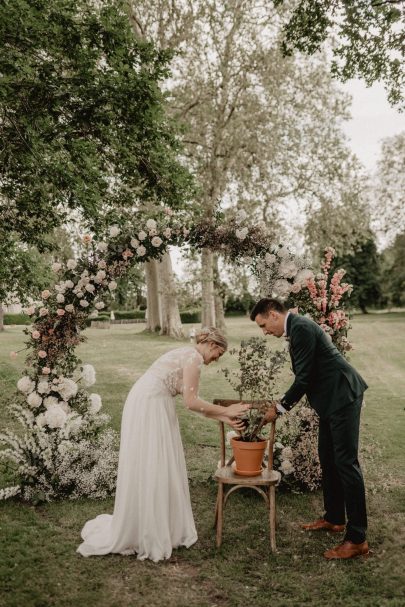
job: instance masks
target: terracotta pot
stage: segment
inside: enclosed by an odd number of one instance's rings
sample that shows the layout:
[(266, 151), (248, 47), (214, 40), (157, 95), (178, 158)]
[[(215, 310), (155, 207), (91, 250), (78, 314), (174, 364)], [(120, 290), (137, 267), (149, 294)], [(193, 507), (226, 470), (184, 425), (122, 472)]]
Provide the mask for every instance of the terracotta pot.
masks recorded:
[(267, 440), (262, 439), (256, 442), (244, 442), (237, 438), (232, 438), (231, 443), (235, 460), (235, 473), (244, 476), (255, 476), (261, 474), (261, 468), (263, 457), (267, 444)]

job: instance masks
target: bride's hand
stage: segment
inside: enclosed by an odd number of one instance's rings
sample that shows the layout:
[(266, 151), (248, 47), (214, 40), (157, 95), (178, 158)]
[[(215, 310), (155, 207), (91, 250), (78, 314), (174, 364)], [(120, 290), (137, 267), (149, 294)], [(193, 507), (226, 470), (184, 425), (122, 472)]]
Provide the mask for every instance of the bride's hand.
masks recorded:
[(248, 411), (251, 407), (251, 405), (240, 402), (241, 403), (236, 403), (227, 407), (225, 415), (230, 418), (240, 417), (241, 416)]
[(242, 433), (245, 428), (245, 426), (244, 421), (238, 418), (226, 418), (225, 421), (232, 429), (240, 433)]

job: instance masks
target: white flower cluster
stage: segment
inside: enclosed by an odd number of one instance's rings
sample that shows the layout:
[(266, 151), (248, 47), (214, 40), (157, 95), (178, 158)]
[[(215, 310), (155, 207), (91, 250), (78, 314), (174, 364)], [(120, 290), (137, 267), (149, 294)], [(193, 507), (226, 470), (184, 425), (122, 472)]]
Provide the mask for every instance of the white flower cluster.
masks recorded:
[(255, 273), (259, 281), (261, 293), (265, 297), (277, 297), (283, 300), (287, 298), (291, 293), (298, 293), (309, 278), (313, 277), (313, 273), (308, 269), (306, 260), (298, 256), (293, 255), (285, 246), (274, 247), (273, 252), (267, 252), (263, 258), (257, 261), (255, 269)]

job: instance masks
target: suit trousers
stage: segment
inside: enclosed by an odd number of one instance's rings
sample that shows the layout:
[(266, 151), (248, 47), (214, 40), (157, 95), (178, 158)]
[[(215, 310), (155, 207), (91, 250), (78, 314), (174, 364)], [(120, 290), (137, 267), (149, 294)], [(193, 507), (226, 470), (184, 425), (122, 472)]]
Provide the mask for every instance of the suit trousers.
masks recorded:
[(344, 524), (347, 516), (347, 520), (345, 540), (349, 540), (355, 543), (362, 543), (366, 539), (367, 519), (364, 480), (358, 459), (359, 430), (361, 406), (363, 399), (363, 394), (354, 401), (348, 404), (324, 419), (320, 418), (318, 451), (322, 472), (322, 484), (324, 500), (325, 520), (334, 524)]

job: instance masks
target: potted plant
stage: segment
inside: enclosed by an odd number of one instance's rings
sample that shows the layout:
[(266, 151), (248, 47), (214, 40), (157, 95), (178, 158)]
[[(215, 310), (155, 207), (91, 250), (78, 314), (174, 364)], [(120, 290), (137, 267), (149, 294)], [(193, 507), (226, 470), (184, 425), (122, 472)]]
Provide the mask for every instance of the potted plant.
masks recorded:
[(242, 341), (239, 349), (232, 349), (229, 353), (237, 358), (239, 368), (235, 370), (227, 368), (221, 370), (242, 401), (254, 404), (244, 418), (245, 428), (240, 434), (232, 437), (231, 442), (235, 463), (235, 472), (241, 475), (252, 476), (259, 475), (261, 471), (264, 452), (267, 442), (264, 436), (264, 417), (272, 402), (276, 397), (276, 380), (282, 369), (287, 358), (286, 350), (273, 351), (268, 347), (265, 339), (255, 337)]

